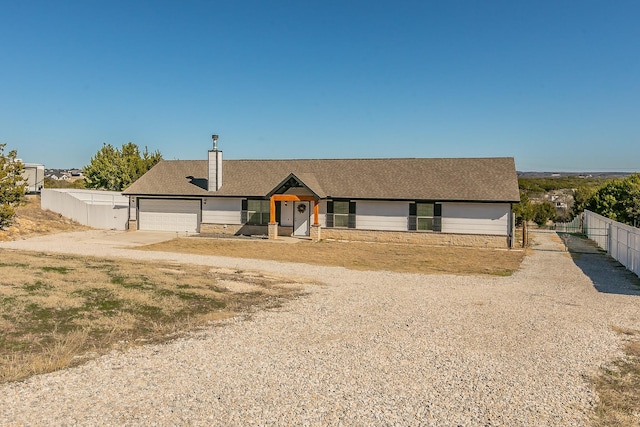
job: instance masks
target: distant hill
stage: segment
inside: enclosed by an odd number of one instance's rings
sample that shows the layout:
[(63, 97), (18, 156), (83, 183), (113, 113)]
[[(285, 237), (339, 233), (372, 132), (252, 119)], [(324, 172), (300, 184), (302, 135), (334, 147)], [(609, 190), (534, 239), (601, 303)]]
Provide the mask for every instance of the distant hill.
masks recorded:
[(536, 171), (530, 172), (517, 171), (517, 176), (521, 178), (559, 178), (566, 177), (589, 178), (600, 178), (604, 179), (617, 178), (623, 178), (635, 173), (633, 172), (534, 172)]

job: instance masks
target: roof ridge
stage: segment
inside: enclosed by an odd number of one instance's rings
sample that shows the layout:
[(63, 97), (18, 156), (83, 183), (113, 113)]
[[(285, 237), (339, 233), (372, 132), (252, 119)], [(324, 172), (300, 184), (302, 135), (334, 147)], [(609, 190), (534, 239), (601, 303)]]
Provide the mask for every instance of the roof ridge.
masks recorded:
[(245, 161), (260, 162), (269, 161), (273, 162), (290, 161), (341, 161), (364, 160), (457, 160), (478, 160), (513, 159), (513, 156), (494, 156), (492, 157), (388, 157), (354, 158), (305, 158), (283, 159), (223, 159), (227, 161)]

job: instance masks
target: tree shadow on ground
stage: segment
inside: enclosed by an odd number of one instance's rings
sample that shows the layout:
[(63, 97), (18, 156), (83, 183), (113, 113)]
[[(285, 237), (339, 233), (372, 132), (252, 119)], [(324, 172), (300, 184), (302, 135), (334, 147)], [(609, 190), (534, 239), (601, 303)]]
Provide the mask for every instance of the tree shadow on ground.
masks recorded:
[(631, 295), (640, 296), (640, 278), (630, 271), (600, 248), (594, 242), (583, 235), (566, 233), (558, 233), (559, 237), (563, 240), (574, 262), (592, 282), (594, 286), (599, 292), (624, 295)]

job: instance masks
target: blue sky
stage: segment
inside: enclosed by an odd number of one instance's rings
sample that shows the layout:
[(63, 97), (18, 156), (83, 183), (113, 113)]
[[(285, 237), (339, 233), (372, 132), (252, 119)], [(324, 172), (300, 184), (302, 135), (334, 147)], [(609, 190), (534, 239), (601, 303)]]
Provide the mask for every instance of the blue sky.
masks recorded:
[(43, 163), (48, 167), (83, 167), (105, 142), (118, 146), (130, 141), (161, 152), (165, 159), (205, 159), (213, 132), (220, 135), (219, 145), (227, 159), (262, 158), (474, 157), (513, 156), (520, 171), (640, 171), (640, 1), (461, 1), (303, 1), (134, 1), (62, 1), (0, 0), (0, 140), (27, 162)]

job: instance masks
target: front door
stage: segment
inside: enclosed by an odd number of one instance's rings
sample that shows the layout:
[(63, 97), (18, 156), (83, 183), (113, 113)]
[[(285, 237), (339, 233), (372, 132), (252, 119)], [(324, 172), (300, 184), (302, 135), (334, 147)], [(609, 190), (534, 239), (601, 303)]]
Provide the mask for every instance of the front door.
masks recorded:
[(293, 223), (294, 233), (293, 231), (294, 236), (310, 236), (310, 202), (294, 202), (294, 219)]

